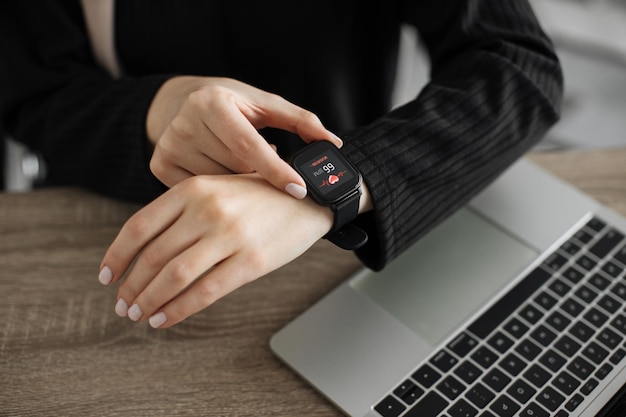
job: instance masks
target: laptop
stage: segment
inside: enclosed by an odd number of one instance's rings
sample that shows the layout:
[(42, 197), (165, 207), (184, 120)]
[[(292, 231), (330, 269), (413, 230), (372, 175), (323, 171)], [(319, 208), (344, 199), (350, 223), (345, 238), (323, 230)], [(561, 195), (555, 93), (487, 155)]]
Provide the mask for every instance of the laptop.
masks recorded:
[(626, 376), (626, 219), (522, 158), (465, 207), (447, 219), (378, 273), (364, 267), (271, 337), (271, 347), (274, 353), (346, 414), (359, 417), (419, 417), (566, 416), (626, 415), (623, 398)]

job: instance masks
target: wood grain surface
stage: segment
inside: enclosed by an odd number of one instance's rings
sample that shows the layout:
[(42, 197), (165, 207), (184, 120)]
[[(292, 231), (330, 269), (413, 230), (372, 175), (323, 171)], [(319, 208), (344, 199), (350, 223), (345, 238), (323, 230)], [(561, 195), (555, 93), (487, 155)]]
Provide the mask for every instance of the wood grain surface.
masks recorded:
[[(78, 189), (65, 188), (41, 190), (22, 194), (0, 194), (0, 416), (337, 416), (341, 413), (272, 355), (268, 345), (270, 336), (361, 266), (353, 253), (340, 250), (325, 241), (319, 242), (301, 257), (277, 271), (242, 288), (209, 308), (168, 330), (153, 330), (146, 324), (118, 318), (113, 311), (117, 286), (104, 287), (97, 280), (98, 267), (102, 256), (122, 224), (139, 207), (107, 199)], [(626, 153), (625, 149), (613, 151), (534, 154), (531, 159), (626, 216)]]

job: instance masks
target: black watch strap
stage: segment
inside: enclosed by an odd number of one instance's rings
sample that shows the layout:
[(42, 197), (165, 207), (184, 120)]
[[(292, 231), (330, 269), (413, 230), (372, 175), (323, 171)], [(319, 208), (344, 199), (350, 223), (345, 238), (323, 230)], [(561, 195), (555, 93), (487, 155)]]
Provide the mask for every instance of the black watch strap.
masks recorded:
[(323, 237), (343, 249), (350, 250), (357, 249), (365, 244), (368, 239), (367, 233), (357, 226), (351, 223), (358, 216), (359, 202), (361, 194), (361, 190), (359, 189), (339, 203), (334, 208), (334, 225), (330, 232)]

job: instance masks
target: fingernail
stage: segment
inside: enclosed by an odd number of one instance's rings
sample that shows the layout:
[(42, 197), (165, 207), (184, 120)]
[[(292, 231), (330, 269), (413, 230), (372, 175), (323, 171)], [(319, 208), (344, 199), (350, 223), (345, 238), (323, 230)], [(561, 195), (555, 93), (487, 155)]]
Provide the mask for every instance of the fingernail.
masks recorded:
[(330, 132), (334, 138), (338, 143), (338, 146), (340, 149), (343, 145), (343, 140), (340, 138), (335, 134), (331, 132)]
[(167, 320), (167, 315), (163, 312), (159, 312), (149, 318), (149, 324), (154, 328), (158, 328), (164, 324)]
[(303, 199), (307, 196), (307, 192), (306, 188), (294, 183), (290, 183), (285, 187), (285, 191), (287, 192), (294, 197), (298, 199)]
[(100, 282), (104, 285), (108, 285), (111, 281), (113, 277), (113, 274), (111, 270), (108, 266), (104, 266), (99, 273), (98, 278)]
[(136, 321), (140, 319), (142, 315), (142, 313), (141, 309), (137, 304), (133, 304), (128, 310), (128, 316), (132, 321)]
[(121, 298), (117, 301), (117, 302), (115, 306), (115, 312), (118, 316), (122, 317), (126, 317), (128, 313), (128, 306), (126, 302)]

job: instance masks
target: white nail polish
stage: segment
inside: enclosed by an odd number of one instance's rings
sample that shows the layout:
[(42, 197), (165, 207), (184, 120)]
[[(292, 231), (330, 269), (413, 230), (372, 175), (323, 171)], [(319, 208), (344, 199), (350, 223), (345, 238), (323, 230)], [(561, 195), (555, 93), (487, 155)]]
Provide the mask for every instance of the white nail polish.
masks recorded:
[(98, 278), (100, 282), (104, 285), (108, 285), (111, 281), (113, 277), (113, 274), (111, 270), (108, 266), (104, 266), (99, 273)]
[(136, 304), (133, 304), (128, 310), (128, 318), (129, 318), (133, 321), (137, 321), (141, 318), (142, 314), (141, 308)]
[(117, 301), (117, 302), (115, 306), (115, 312), (118, 316), (122, 317), (126, 317), (128, 313), (128, 307), (126, 302), (121, 298)]
[(338, 145), (337, 145), (340, 149), (343, 145), (343, 140), (337, 136), (337, 135), (331, 132), (331, 133), (336, 141), (338, 142)]
[(167, 315), (163, 312), (159, 312), (149, 318), (149, 324), (154, 328), (158, 328), (164, 324), (167, 320)]
[(287, 192), (294, 197), (298, 199), (303, 199), (307, 196), (307, 192), (306, 188), (294, 183), (290, 183), (285, 187), (285, 191)]

